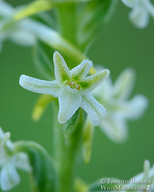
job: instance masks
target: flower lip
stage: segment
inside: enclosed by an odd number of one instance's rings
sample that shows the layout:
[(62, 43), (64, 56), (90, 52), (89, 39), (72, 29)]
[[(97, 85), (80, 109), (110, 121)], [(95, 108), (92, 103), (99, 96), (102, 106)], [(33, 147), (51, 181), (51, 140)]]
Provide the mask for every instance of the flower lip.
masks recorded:
[(67, 80), (66, 85), (69, 85), (71, 89), (75, 89), (80, 90), (80, 85), (77, 84), (77, 81), (73, 80), (72, 81), (68, 81)]

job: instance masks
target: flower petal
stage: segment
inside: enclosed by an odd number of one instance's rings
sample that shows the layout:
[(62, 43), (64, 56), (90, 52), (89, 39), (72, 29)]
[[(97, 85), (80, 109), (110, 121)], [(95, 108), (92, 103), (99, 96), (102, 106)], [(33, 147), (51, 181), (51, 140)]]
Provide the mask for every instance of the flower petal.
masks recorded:
[(54, 66), (55, 73), (55, 77), (58, 83), (63, 83), (65, 81), (70, 79), (71, 78), (71, 74), (64, 59), (63, 58), (60, 54), (59, 52), (55, 51), (53, 56)]
[(82, 95), (82, 100), (81, 107), (88, 113), (90, 120), (94, 126), (95, 126), (99, 125), (105, 116), (106, 115), (106, 111), (104, 107), (93, 97), (91, 93), (87, 93), (87, 94)]
[(3, 139), (4, 133), (1, 127), (0, 128), (0, 143), (2, 139)]
[(144, 174), (145, 174), (144, 178), (147, 179), (149, 174), (150, 168), (150, 162), (147, 160), (145, 160), (144, 163)]
[(149, 21), (149, 15), (148, 11), (144, 8), (140, 6), (135, 7), (130, 13), (129, 16), (130, 21), (137, 27), (142, 29), (143, 28), (144, 28), (148, 25)]
[(64, 123), (72, 117), (76, 111), (80, 106), (82, 99), (80, 92), (81, 91), (75, 90), (77, 89), (72, 89), (68, 86), (62, 90), (59, 97), (59, 109), (58, 120), (60, 123)]
[(107, 114), (107, 115), (103, 121), (101, 122), (100, 127), (101, 129), (109, 138), (110, 139), (114, 142), (119, 143), (124, 142), (127, 138), (128, 137), (127, 126), (124, 120), (123, 119), (116, 116), (111, 115)]
[(30, 32), (27, 30), (27, 31), (24, 29), (18, 29), (16, 30), (11, 33), (10, 40), (20, 45), (27, 46), (31, 46), (35, 45), (36, 41), (36, 39), (34, 35)]
[(122, 114), (120, 115), (124, 118), (131, 119), (136, 119), (141, 117), (144, 113), (148, 105), (148, 100), (145, 96), (141, 95), (137, 94), (139, 95), (134, 96), (132, 100), (131, 101), (126, 103), (127, 104), (124, 104), (123, 108), (120, 113)]
[(14, 12), (14, 8), (12, 6), (5, 2), (0, 0), (0, 15), (3, 16), (12, 16), (12, 15)]
[[(154, 164), (151, 169), (149, 171), (148, 178), (152, 180), (154, 179)], [(153, 186), (154, 188), (154, 183)]]
[(153, 18), (154, 16), (154, 6), (151, 2), (150, 0), (143, 0), (141, 1), (140, 2), (140, 3), (143, 7), (144, 8), (149, 12), (149, 15), (150, 13)]
[(6, 166), (2, 167), (1, 173), (0, 175), (1, 189), (5, 191), (9, 190), (16, 186), (20, 181), (20, 178), (16, 170), (14, 164), (13, 166), (12, 162), (8, 163), (7, 162)]
[(34, 78), (24, 75), (21, 75), (19, 82), (20, 85), (24, 88), (31, 91), (43, 94), (54, 95), (52, 96), (57, 97), (59, 93), (61, 88), (60, 89), (60, 85), (56, 82), (58, 81), (49, 81), (41, 80)]
[(104, 69), (106, 70), (103, 70), (98, 73), (82, 79), (80, 80), (79, 81), (80, 86), (83, 91), (87, 93), (88, 92), (90, 92), (102, 83), (102, 81), (106, 79), (109, 75), (110, 71), (108, 69)]
[(83, 60), (78, 66), (74, 68), (70, 71), (72, 76), (72, 79), (80, 79), (84, 77), (85, 77), (85, 76), (89, 71), (91, 68), (93, 64), (92, 63), (90, 60)]
[(26, 154), (22, 152), (21, 152), (16, 155), (15, 166), (16, 167), (25, 171), (30, 172), (32, 171), (32, 168), (31, 168), (27, 154)]
[(133, 69), (129, 68), (128, 68), (124, 70), (117, 79), (113, 86), (113, 94), (114, 98), (119, 99), (127, 99), (129, 96), (132, 90), (134, 84), (135, 78), (135, 73)]
[(138, 3), (140, 1), (138, 0), (121, 0), (125, 5), (131, 8), (135, 7)]

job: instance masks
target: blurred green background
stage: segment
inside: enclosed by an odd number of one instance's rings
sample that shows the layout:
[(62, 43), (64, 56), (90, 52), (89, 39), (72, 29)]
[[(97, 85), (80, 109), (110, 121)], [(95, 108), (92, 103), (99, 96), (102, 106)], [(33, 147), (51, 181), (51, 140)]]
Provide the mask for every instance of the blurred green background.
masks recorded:
[[(154, 156), (153, 152), (154, 144), (154, 120), (153, 116), (154, 112), (154, 104), (153, 100), (154, 96), (153, 84), (154, 80), (154, 22), (151, 18), (150, 23), (146, 29), (140, 30), (134, 27), (129, 21), (127, 17), (130, 10), (122, 4), (120, 0), (116, 11), (112, 19), (92, 46), (88, 55), (94, 64), (101, 64), (110, 69), (113, 82), (126, 67), (133, 67), (135, 70), (137, 75), (135, 87), (133, 91), (132, 96), (138, 93), (144, 94), (149, 100), (149, 107), (142, 119), (135, 121), (128, 122), (129, 128), (129, 140), (123, 144), (116, 144), (112, 142), (101, 132), (99, 128), (95, 128), (95, 133), (93, 145), (91, 162), (87, 165), (81, 162), (81, 164), (78, 170), (78, 175), (86, 181), (91, 182), (103, 177), (116, 177), (122, 179), (129, 179), (143, 170), (143, 163), (145, 159), (149, 159), (152, 165), (154, 162)], [(52, 154), (52, 105), (48, 107), (40, 121), (34, 123), (31, 118), (31, 113), (34, 105), (39, 95), (28, 91), (20, 87), (18, 82), (21, 74), (24, 74), (35, 77), (39, 77), (37, 72), (34, 66), (32, 57), (33, 53), (32, 48), (20, 47), (9, 42), (5, 42), (0, 58), (0, 125), (5, 132), (10, 131), (12, 135), (11, 137), (12, 141), (23, 140), (33, 140), (37, 142), (47, 149), (48, 152)], [(28, 192), (29, 191), (28, 177), (26, 173), (19, 171), (21, 175), (21, 183), (11, 191), (14, 192)], [(26, 0), (13, 0), (13, 2), (10, 0), (9, 3), (15, 6), (21, 4), (25, 4), (31, 1)]]

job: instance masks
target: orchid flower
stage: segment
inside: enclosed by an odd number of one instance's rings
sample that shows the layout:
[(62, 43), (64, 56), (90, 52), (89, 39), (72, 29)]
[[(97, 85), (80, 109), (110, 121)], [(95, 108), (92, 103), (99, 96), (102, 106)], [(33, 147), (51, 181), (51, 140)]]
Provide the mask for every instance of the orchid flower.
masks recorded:
[(1, 169), (0, 174), (0, 188), (4, 191), (10, 190), (11, 189), (17, 185), (20, 181), (20, 178), (16, 170), (16, 168), (19, 168), (25, 171), (30, 172), (31, 170), (31, 168), (29, 164), (28, 157), (25, 153), (19, 152), (21, 153), (16, 153), (15, 151), (14, 144), (9, 140), (10, 136), (10, 132), (4, 133), (1, 128), (0, 129), (0, 165)]
[(25, 20), (15, 22), (12, 18), (15, 12), (15, 10), (12, 6), (5, 2), (0, 0), (0, 48), (2, 47), (2, 43), (7, 39), (8, 39), (17, 44), (24, 46), (31, 46), (35, 44), (36, 43), (36, 39), (33, 33), (26, 29), (26, 25), (25, 27), (21, 27), (21, 25), (24, 21)]
[(112, 141), (117, 142), (122, 142), (126, 140), (128, 135), (127, 126), (127, 125), (126, 121), (130, 119), (136, 119), (142, 116), (146, 109), (148, 104), (148, 101), (146, 97), (140, 94), (136, 95), (129, 101), (128, 102), (128, 98), (132, 90), (134, 82), (135, 75), (133, 70), (128, 68), (129, 69), (124, 70), (113, 85), (110, 78), (106, 79), (104, 83), (96, 89), (93, 92), (94, 95), (99, 102), (104, 105), (108, 112), (104, 120), (101, 122), (100, 127), (101, 129)]
[(134, 25), (139, 28), (144, 28), (148, 25), (149, 21), (149, 16), (151, 15), (154, 19), (154, 7), (150, 1), (151, 0), (122, 0), (123, 3), (127, 6), (131, 8), (132, 8), (132, 10), (129, 15), (129, 18)]
[(109, 74), (109, 70), (105, 69), (96, 74), (86, 77), (88, 72), (92, 66), (92, 62), (88, 60), (83, 60), (81, 64), (71, 70), (69, 70), (67, 65), (62, 56), (56, 51), (53, 56), (55, 75), (56, 80), (52, 81), (48, 81), (36, 79), (25, 75), (21, 75), (19, 83), (22, 87), (31, 91), (43, 94), (53, 95), (54, 97), (58, 97), (59, 103), (59, 110), (58, 119), (60, 123), (64, 123), (72, 117), (79, 107), (83, 108), (88, 114), (93, 125), (98, 125), (106, 115), (106, 111), (104, 107), (92, 96), (91, 91), (97, 87)]
[[(150, 168), (150, 163), (147, 159), (146, 161), (145, 159), (143, 167), (143, 172), (137, 175), (130, 179), (130, 180), (129, 184), (125, 185), (124, 187), (126, 190), (126, 188), (130, 189), (131, 188), (135, 188), (139, 190), (136, 190), (142, 192), (147, 191), (152, 191), (154, 190), (153, 186), (154, 188), (154, 164), (152, 168)], [(140, 191), (139, 189), (140, 187)]]

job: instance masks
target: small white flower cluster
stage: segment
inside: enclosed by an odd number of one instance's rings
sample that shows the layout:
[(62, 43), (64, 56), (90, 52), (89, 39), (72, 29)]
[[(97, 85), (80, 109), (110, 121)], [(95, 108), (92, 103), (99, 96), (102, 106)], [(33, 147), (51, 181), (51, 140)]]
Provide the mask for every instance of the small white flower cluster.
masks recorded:
[(146, 109), (148, 105), (148, 99), (144, 96), (140, 94), (136, 95), (129, 101), (128, 102), (128, 97), (130, 96), (134, 83), (135, 78), (135, 74), (133, 70), (128, 68), (121, 73), (121, 74), (113, 85), (110, 77), (105, 80), (103, 84), (102, 84), (96, 89), (93, 92), (94, 95), (99, 102), (104, 105), (107, 111), (107, 114), (104, 120), (101, 122), (100, 127), (103, 132), (113, 141), (118, 143), (126, 140), (128, 135), (127, 126), (126, 120), (133, 119), (131, 120), (136, 119), (142, 116)]
[(12, 6), (5, 2), (1, 0), (0, 1), (0, 38), (0, 49), (1, 51), (3, 40), (4, 42), (7, 38), (8, 39), (17, 44), (24, 46), (33, 46), (36, 42), (36, 38), (34, 34), (28, 30), (26, 28), (26, 24), (25, 27), (21, 24), (25, 21), (23, 20), (14, 22), (13, 19), (12, 19), (15, 12), (15, 10)]
[(29, 172), (31, 171), (31, 168), (29, 162), (28, 157), (25, 153), (19, 152), (21, 153), (16, 153), (14, 146), (14, 145), (9, 138), (10, 138), (10, 132), (4, 133), (1, 128), (0, 129), (0, 168), (1, 166), (0, 175), (0, 188), (4, 191), (10, 190), (20, 182), (20, 178), (16, 170), (16, 168), (22, 169), (23, 170)]
[(129, 15), (129, 18), (132, 23), (137, 27), (140, 28), (144, 28), (148, 25), (149, 21), (150, 15), (154, 18), (154, 7), (150, 1), (151, 0), (121, 0), (125, 5), (131, 8), (132, 8), (132, 10)]

